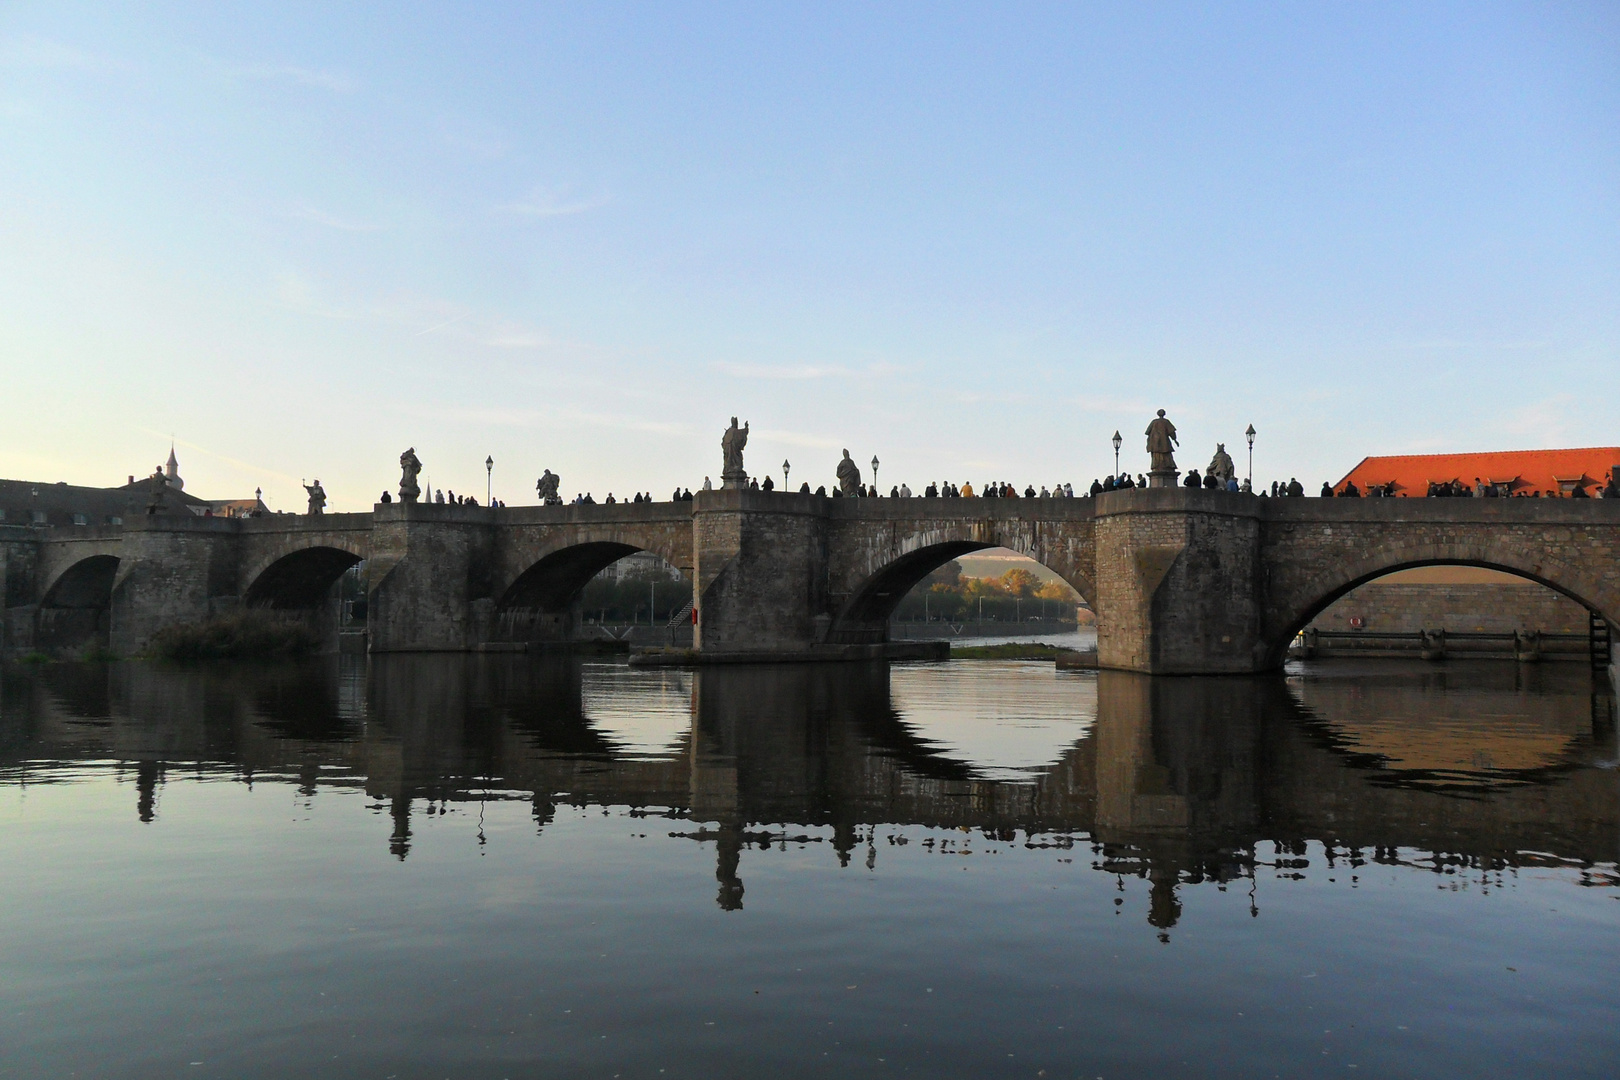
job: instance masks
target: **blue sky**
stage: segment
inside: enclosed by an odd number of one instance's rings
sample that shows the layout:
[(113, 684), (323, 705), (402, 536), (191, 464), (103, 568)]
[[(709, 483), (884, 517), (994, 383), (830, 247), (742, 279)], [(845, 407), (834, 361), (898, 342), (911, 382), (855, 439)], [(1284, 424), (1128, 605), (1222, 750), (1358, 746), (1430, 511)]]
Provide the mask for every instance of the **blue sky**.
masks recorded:
[(190, 491), (233, 498), (262, 485), (273, 507), (301, 507), (300, 478), (321, 477), (336, 509), (363, 509), (396, 480), (399, 451), (414, 445), (433, 485), (482, 494), (489, 455), (498, 497), (529, 502), (542, 467), (562, 474), (565, 493), (695, 488), (720, 469), (719, 435), (732, 413), (752, 422), (748, 466), (829, 484), (842, 447), (883, 461), (880, 480), (1087, 484), (1110, 469), (1116, 427), (1133, 472), (1147, 468), (1141, 432), (1157, 407), (1170, 411), (1192, 467), (1255, 424), (1257, 478), (1335, 479), (1368, 453), (1616, 444), (1620, 375), (1620, 7), (1611, 4), (1229, 5), (112, 5), (11, 3), (0, 8), (0, 354), (9, 418), (0, 428), (0, 476), (101, 484), (151, 470), (175, 438)]

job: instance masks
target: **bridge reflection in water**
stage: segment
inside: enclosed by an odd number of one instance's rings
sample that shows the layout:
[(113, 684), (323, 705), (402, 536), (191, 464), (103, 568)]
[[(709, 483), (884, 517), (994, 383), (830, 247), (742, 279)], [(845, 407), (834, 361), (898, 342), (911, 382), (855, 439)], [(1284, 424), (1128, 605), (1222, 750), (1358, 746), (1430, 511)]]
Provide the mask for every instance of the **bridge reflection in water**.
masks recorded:
[(136, 774), (136, 814), (153, 821), (165, 773), (175, 769), (318, 788), (360, 788), (390, 809), (389, 850), (402, 860), (412, 851), (412, 814), (439, 814), (454, 804), (526, 799), (542, 831), (562, 807), (619, 806), (670, 819), (669, 835), (716, 845), (719, 905), (743, 905), (745, 862), (807, 842), (828, 842), (837, 861), (876, 863), (882, 843), (908, 842), (903, 826), (965, 831), (989, 842), (1069, 849), (1097, 870), (1151, 881), (1149, 922), (1163, 931), (1177, 923), (1185, 885), (1256, 883), (1301, 873), (1308, 841), (1324, 846), (1328, 872), (1353, 875), (1366, 863), (1395, 862), (1488, 879), (1518, 866), (1566, 865), (1593, 882), (1613, 883), (1620, 852), (1620, 799), (1613, 694), (1584, 671), (1483, 662), (1430, 666), (1324, 664), (1289, 677), (1157, 678), (1117, 672), (1055, 674), (1043, 665), (787, 665), (648, 672), (573, 659), (445, 655), (330, 659), (295, 666), (175, 669), (128, 663), (105, 666), (58, 665), (6, 675), (0, 730), (0, 783), (22, 782), (76, 761), (119, 762)]

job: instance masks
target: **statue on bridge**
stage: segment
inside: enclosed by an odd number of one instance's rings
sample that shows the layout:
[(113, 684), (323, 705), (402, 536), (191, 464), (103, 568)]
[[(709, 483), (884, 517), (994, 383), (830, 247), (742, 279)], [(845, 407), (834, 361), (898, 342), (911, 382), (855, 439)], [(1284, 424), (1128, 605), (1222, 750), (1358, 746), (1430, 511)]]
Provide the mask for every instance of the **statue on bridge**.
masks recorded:
[(850, 452), (847, 448), (843, 450), (843, 458), (839, 463), (836, 469), (836, 475), (842, 495), (846, 497), (854, 497), (858, 495), (861, 482), (861, 474), (858, 466), (852, 459)]
[(547, 468), (537, 482), (536, 489), (538, 497), (542, 505), (559, 505), (563, 502), (559, 493), (560, 477), (552, 472)]
[(149, 495), (146, 510), (147, 515), (158, 515), (162, 510), (168, 486), (168, 480), (161, 466), (154, 471), (148, 482), (149, 488)]
[(421, 493), (417, 480), (423, 465), (411, 447), (403, 453), (399, 458), (402, 474), (399, 489), (399, 498), (402, 503), (416, 503)]
[(745, 422), (739, 429), (737, 417), (733, 416), (730, 427), (722, 435), (723, 462), (722, 483), (723, 489), (743, 489), (747, 487), (748, 478), (744, 469), (743, 454), (749, 435), (749, 425)]
[(1215, 453), (1205, 472), (1207, 476), (1213, 476), (1218, 479), (1221, 489), (1225, 490), (1230, 482), (1235, 478), (1235, 466), (1232, 459), (1225, 449), (1224, 443), (1218, 443)]
[(1145, 432), (1147, 439), (1147, 449), (1151, 456), (1151, 467), (1149, 473), (1149, 487), (1175, 487), (1178, 472), (1173, 456), (1178, 441), (1175, 427), (1165, 416), (1165, 410), (1159, 409), (1155, 420), (1151, 421)]
[(318, 478), (310, 485), (304, 485), (305, 489), (308, 494), (308, 515), (313, 516), (318, 516), (322, 514), (327, 501), (327, 497)]

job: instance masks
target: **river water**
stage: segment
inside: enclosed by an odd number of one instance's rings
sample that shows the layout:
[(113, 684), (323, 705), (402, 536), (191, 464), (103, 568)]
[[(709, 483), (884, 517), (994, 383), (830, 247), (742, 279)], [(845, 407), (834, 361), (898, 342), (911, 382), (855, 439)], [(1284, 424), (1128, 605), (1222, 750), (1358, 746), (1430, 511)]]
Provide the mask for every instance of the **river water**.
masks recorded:
[(1157, 679), (1020, 662), (742, 667), (683, 672), (565, 659), (420, 656), (338, 658), (282, 667), (47, 666), (5, 670), (0, 692), (0, 1074), (9, 1077), (718, 1077), (1613, 1076), (1620, 1045), (1620, 789), (1613, 694), (1580, 666), (1339, 660), (1260, 679)]

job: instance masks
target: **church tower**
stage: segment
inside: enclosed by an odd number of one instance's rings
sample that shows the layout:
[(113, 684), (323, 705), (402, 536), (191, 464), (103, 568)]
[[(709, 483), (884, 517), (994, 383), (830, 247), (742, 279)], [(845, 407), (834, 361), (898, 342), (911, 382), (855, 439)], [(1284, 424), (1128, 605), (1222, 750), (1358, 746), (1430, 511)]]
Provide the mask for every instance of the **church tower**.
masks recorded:
[(179, 476), (177, 459), (172, 442), (171, 451), (164, 469), (164, 472), (170, 486), (176, 490), (183, 490), (185, 481)]

